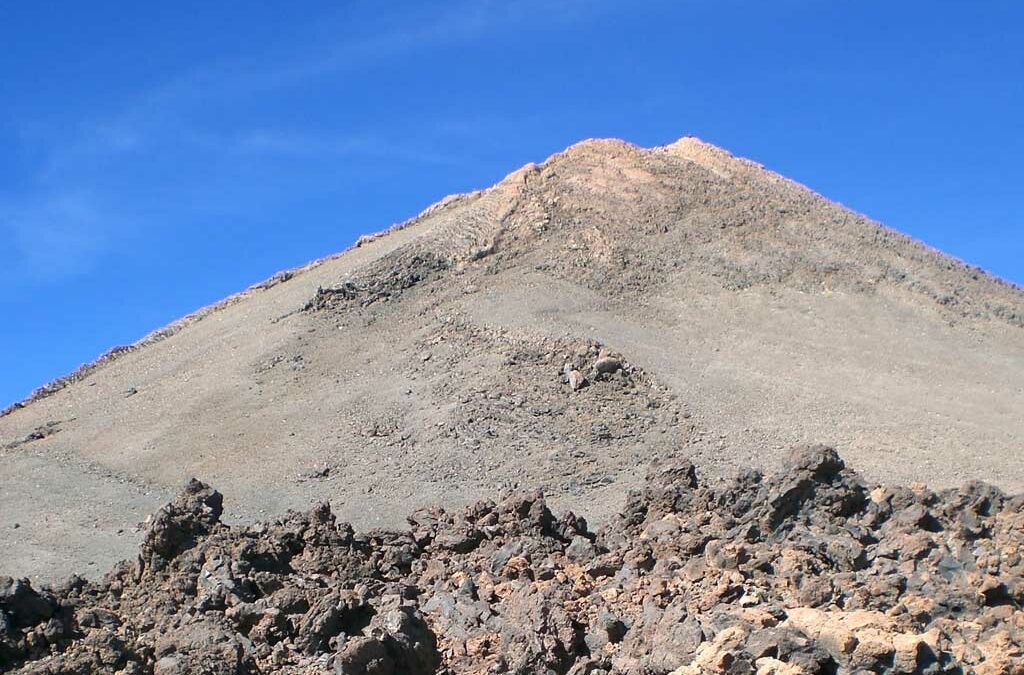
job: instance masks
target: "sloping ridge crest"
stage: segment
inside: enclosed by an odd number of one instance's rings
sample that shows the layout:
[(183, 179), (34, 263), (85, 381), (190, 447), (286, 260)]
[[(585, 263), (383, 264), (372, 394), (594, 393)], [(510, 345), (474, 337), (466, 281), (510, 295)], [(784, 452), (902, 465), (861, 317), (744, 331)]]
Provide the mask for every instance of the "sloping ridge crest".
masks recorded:
[(338, 259), (354, 250), (410, 227), (449, 209), (474, 202), (484, 196), (495, 193), (505, 193), (505, 202), (511, 204), (522, 190), (525, 176), (558, 162), (571, 161), (581, 154), (597, 155), (607, 159), (627, 153), (666, 153), (693, 163), (722, 179), (733, 181), (767, 181), (785, 186), (861, 217), (887, 233), (942, 259), (954, 262), (986, 277), (990, 281), (1024, 293), (1022, 287), (954, 257), (865, 216), (751, 160), (736, 156), (724, 149), (688, 134), (673, 143), (648, 149), (617, 138), (588, 138), (575, 143), (538, 164), (530, 162), (511, 172), (499, 182), (487, 188), (449, 195), (432, 204), (413, 217), (377, 232), (362, 235), (348, 248), (297, 267), (281, 271), (239, 292), (197, 310), (149, 333), (133, 343), (114, 347), (93, 360), (83, 364), (71, 372), (39, 387), (22, 400), (0, 410), (0, 418), (54, 394), (72, 384), (83, 380), (104, 366), (123, 356), (159, 342), (216, 313), (327, 263)]

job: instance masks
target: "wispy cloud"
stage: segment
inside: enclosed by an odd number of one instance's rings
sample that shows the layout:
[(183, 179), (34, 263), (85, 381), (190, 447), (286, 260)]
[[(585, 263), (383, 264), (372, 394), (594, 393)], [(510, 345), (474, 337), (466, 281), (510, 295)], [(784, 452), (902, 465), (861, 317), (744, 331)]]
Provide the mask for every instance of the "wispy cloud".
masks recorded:
[(298, 132), (263, 129), (246, 133), (231, 140), (229, 145), (233, 151), (254, 154), (268, 154), (301, 158), (327, 155), (340, 158), (369, 157), (407, 161), (426, 164), (456, 164), (460, 158), (454, 153), (436, 152), (416, 147), (415, 144), (364, 135), (350, 135), (310, 134)]
[(87, 192), (65, 192), (41, 195), (37, 202), (19, 206), (0, 203), (0, 240), (6, 240), (5, 255), (11, 258), (4, 267), (5, 286), (27, 278), (34, 282), (66, 277), (90, 269), (97, 255), (108, 243), (108, 230), (104, 214), (111, 211), (100, 205), (94, 195)]
[(191, 100), (207, 103), (212, 99), (250, 95), (294, 86), (323, 77), (360, 69), (376, 61), (417, 51), (429, 47), (475, 38), (492, 29), (513, 30), (525, 24), (554, 27), (609, 10), (616, 3), (604, 0), (521, 0), (514, 2), (491, 0), (464, 0), (442, 4), (426, 4), (415, 12), (407, 12), (400, 22), (385, 12), (378, 25), (359, 26), (358, 38), (334, 40), (312, 37), (310, 46), (299, 53), (230, 59), (207, 65), (157, 87), (140, 100), (140, 110), (151, 113), (171, 103), (181, 104)]
[[(135, 224), (126, 214), (146, 211), (146, 206), (131, 203), (142, 195), (165, 190), (138, 186), (145, 180), (160, 184), (165, 165), (179, 159), (200, 169), (233, 157), (298, 159), (369, 158), (428, 164), (458, 163), (459, 156), (418, 139), (413, 132), (389, 131), (341, 133), (304, 126), (299, 130), (254, 122), (250, 127), (243, 116), (229, 131), (209, 122), (209, 110), (238, 107), (290, 89), (306, 88), (328, 76), (335, 81), (349, 72), (362, 72), (389, 58), (404, 57), (426, 48), (478, 38), (490, 30), (510, 30), (518, 26), (572, 21), (608, 3), (573, 0), (508, 2), (484, 1), (449, 3), (440, 10), (428, 5), (394, 23), (394, 17), (380, 17), (377, 24), (327, 34), (323, 20), (309, 26), (310, 38), (301, 49), (282, 53), (267, 52), (200, 65), (190, 71), (134, 95), (97, 119), (81, 119), (51, 127), (38, 123), (26, 128), (22, 139), (40, 159), (32, 175), (32, 184), (16, 193), (0, 196), (0, 259), (8, 276), (17, 276), (21, 282), (57, 281), (92, 269), (113, 243), (123, 238)], [(196, 192), (209, 192), (211, 186), (188, 174), (187, 165), (173, 180), (194, 181)]]

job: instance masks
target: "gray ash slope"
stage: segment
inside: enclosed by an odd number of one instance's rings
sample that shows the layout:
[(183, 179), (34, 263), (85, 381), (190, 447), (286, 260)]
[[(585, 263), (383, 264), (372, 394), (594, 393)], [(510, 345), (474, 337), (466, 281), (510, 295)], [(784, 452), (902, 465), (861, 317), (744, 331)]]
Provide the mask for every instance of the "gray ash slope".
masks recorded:
[(777, 467), (784, 448), (803, 442), (833, 443), (872, 480), (949, 486), (977, 477), (1015, 491), (1024, 488), (1020, 457), (1024, 432), (1024, 295), (1021, 290), (933, 251), (749, 162), (692, 138), (648, 151), (617, 141), (588, 141), (518, 171), (488, 190), (447, 199), (410, 222), (345, 253), (281, 276), (120, 352), (0, 418), (0, 458), (10, 479), (0, 495), (0, 525), (8, 544), (0, 554), (0, 572), (49, 578), (84, 569), (93, 575), (135, 550), (141, 517), (167, 500), (187, 476), (200, 476), (234, 497), (230, 518), (249, 520), (328, 499), (338, 516), (361, 527), (398, 526), (409, 511), (432, 502), (453, 506), (515, 488), (542, 488), (556, 508), (572, 508), (598, 523), (617, 511), (652, 459), (695, 458), (712, 477), (731, 475), (739, 466)]

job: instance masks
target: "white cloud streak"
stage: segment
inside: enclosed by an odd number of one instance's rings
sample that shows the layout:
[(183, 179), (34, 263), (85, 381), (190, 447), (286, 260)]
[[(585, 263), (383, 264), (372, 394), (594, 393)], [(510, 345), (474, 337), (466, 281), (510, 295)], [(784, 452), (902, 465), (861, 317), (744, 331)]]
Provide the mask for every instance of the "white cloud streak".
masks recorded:
[(450, 3), (440, 12), (431, 7), (366, 37), (335, 42), (314, 39), (302, 54), (265, 54), (208, 64), (144, 92), (105, 119), (79, 122), (72, 130), (32, 127), (26, 141), (42, 149), (47, 157), (36, 170), (34, 189), (0, 198), (0, 260), (6, 269), (5, 275), (23, 282), (53, 282), (90, 270), (109, 247), (133, 224), (109, 205), (132, 197), (109, 193), (110, 186), (99, 186), (95, 177), (108, 168), (128, 173), (165, 148), (201, 156), (278, 156), (284, 158), (371, 158), (430, 164), (454, 163), (460, 159), (406, 139), (380, 136), (327, 134), (265, 127), (219, 134), (197, 126), (204, 109), (216, 102), (235, 102), (372, 66), (378, 60), (403, 56), (425, 48), (476, 38), (491, 29), (509, 30), (519, 26), (567, 22), (599, 10), (608, 3), (579, 0), (507, 2), (485, 1)]
[(108, 233), (103, 214), (110, 211), (100, 207), (95, 196), (87, 192), (50, 193), (40, 197), (38, 202), (18, 208), (0, 204), (0, 241), (4, 242), (5, 255), (12, 259), (4, 266), (3, 281), (8, 286), (26, 279), (37, 282), (67, 277), (89, 269), (98, 253), (108, 244)]

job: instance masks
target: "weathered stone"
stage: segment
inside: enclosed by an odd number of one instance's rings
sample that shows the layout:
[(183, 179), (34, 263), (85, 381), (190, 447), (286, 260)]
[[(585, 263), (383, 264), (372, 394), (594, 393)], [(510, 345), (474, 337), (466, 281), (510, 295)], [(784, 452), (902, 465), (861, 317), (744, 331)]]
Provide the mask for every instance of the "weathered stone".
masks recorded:
[(28, 582), (0, 579), (0, 666), (26, 673), (216, 673), (326, 672), (376, 674), (572, 673), (580, 675), (651, 673), (792, 675), (826, 672), (1019, 673), (1024, 617), (1021, 607), (1024, 560), (1024, 503), (977, 485), (936, 493), (920, 488), (869, 489), (826, 447), (796, 451), (778, 475), (744, 471), (729, 485), (704, 486), (689, 461), (675, 459), (652, 466), (643, 489), (631, 494), (623, 512), (595, 535), (572, 513), (556, 519), (540, 494), (515, 495), (498, 504), (485, 501), (456, 512), (428, 508), (411, 515), (409, 533), (376, 531), (360, 535), (335, 520), (326, 502), (271, 523), (233, 529), (220, 523), (220, 494), (196, 482), (151, 521), (138, 562), (119, 565), (98, 585), (75, 579), (54, 589), (34, 590)]
[(580, 371), (573, 369), (566, 376), (568, 384), (573, 391), (577, 391), (587, 384), (587, 380)]
[(621, 360), (615, 357), (609, 356), (603, 356), (596, 360), (593, 367), (595, 372), (599, 374), (608, 374), (613, 373), (622, 368), (623, 364)]

